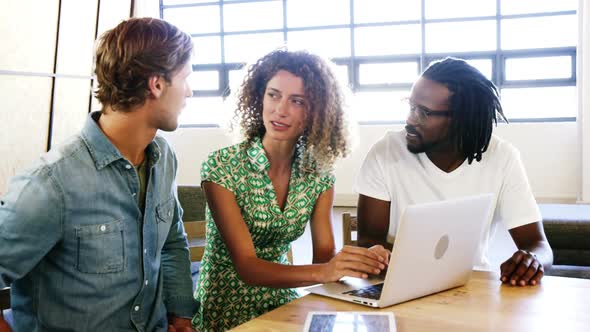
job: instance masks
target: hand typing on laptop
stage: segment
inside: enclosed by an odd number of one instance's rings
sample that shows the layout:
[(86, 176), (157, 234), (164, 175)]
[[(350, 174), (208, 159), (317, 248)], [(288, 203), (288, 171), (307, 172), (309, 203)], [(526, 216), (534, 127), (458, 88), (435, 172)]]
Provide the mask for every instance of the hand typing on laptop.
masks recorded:
[(388, 266), (391, 255), (391, 251), (385, 248), (381, 245), (375, 245), (371, 247), (368, 250), (376, 254), (384, 259), (384, 262), (386, 266), (387, 264)]
[(368, 279), (369, 274), (378, 275), (386, 268), (389, 260), (389, 250), (385, 249), (379, 244), (368, 249), (366, 248), (350, 246), (344, 246), (342, 250), (327, 263), (325, 264), (318, 279), (323, 283), (337, 281), (346, 276)]
[[(493, 198), (493, 194), (485, 194), (435, 202), (411, 205), (406, 208), (401, 216), (385, 278), (344, 278), (337, 282), (326, 283), (306, 289), (311, 293), (348, 301), (367, 306), (381, 308), (452, 288), (464, 285), (469, 279), (478, 250), (480, 236), (484, 225), (491, 213)], [(366, 251), (389, 252), (381, 247), (373, 246)]]

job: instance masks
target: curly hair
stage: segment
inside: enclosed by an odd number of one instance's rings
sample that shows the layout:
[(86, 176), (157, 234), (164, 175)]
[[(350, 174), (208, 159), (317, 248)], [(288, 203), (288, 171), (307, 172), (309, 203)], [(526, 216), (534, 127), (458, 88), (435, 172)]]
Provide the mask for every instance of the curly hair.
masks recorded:
[(272, 52), (261, 58), (249, 68), (238, 95), (238, 106), (235, 113), (245, 136), (248, 141), (252, 141), (256, 137), (263, 137), (266, 131), (263, 121), (263, 102), (266, 85), (279, 70), (285, 70), (302, 79), (306, 98), (309, 103), (304, 131), (298, 142), (297, 153), (300, 160), (300, 170), (307, 172), (326, 172), (331, 170), (337, 158), (346, 156), (349, 151), (349, 143), (347, 123), (344, 110), (344, 96), (342, 88), (336, 78), (329, 62), (316, 55), (303, 51), (289, 51), (280, 49)]
[(178, 70), (188, 63), (192, 54), (193, 44), (190, 36), (171, 24), (159, 19), (151, 18), (132, 18), (121, 23), (111, 30), (104, 33), (97, 44), (95, 60), (95, 70), (98, 86), (95, 95), (102, 104), (110, 106), (115, 111), (130, 111), (133, 106), (142, 105), (149, 95), (148, 84), (148, 79), (154, 75), (162, 76), (167, 82), (171, 82), (171, 76)]
[(447, 57), (447, 58), (434, 62), (423, 72), (423, 77), (446, 86), (450, 93), (450, 108), (453, 113), (450, 130), (451, 139), (471, 164), (474, 159), (479, 162), (482, 158), (482, 154), (487, 150), (492, 134), (493, 126), (500, 119), (508, 123), (503, 111), (498, 91), (495, 85), (478, 70), (462, 59)]

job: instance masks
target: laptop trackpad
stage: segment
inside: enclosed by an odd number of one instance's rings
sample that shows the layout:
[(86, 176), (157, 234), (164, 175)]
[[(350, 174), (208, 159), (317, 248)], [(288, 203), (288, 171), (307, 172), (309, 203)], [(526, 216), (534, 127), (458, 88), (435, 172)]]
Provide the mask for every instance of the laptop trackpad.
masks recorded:
[(343, 294), (359, 297), (371, 299), (378, 300), (380, 299), (382, 290), (384, 283), (379, 283), (381, 284), (378, 284), (349, 291), (344, 292)]
[(343, 277), (340, 281), (327, 283), (313, 288), (313, 292), (323, 294), (341, 294), (345, 292), (370, 286), (376, 284), (383, 283), (383, 279), (376, 277), (365, 279), (349, 277)]

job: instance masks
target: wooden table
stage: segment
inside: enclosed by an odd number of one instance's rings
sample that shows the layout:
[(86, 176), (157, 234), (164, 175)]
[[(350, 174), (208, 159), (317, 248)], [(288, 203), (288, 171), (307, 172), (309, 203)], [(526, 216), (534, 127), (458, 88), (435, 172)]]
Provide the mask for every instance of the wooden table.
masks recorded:
[(234, 331), (278, 331), (285, 332), (302, 330), (308, 311), (390, 311), (394, 313), (397, 331), (555, 331), (559, 332), (572, 331), (590, 331), (590, 280), (556, 277), (544, 277), (541, 284), (535, 287), (513, 287), (501, 284), (496, 273), (475, 271), (468, 285), (382, 309), (374, 309), (351, 303), (311, 294), (305, 296), (235, 328)]

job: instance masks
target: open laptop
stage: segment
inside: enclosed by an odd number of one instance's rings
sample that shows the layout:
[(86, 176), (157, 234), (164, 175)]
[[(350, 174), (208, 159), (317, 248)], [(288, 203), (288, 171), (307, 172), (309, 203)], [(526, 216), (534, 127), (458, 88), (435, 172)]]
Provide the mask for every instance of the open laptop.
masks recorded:
[(476, 196), (408, 206), (403, 213), (399, 223), (385, 280), (375, 277), (365, 279), (346, 277), (337, 282), (328, 283), (305, 289), (311, 293), (335, 298), (373, 307), (385, 307), (466, 284), (470, 277), (484, 225), (491, 213), (493, 194), (485, 194)]

